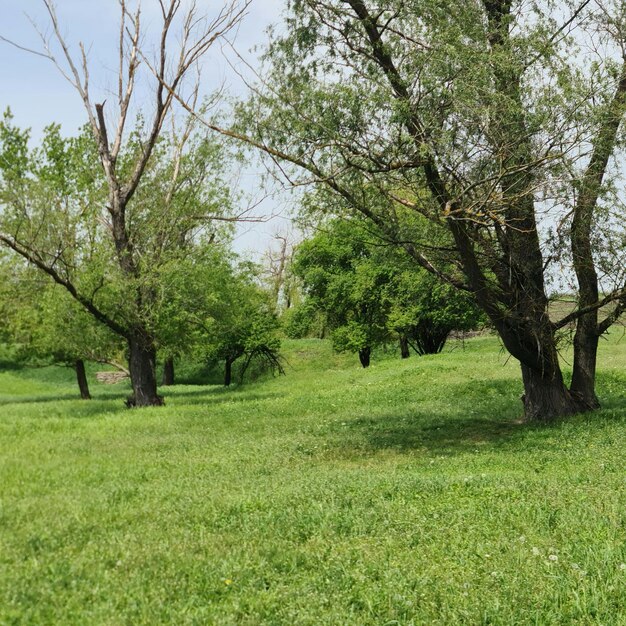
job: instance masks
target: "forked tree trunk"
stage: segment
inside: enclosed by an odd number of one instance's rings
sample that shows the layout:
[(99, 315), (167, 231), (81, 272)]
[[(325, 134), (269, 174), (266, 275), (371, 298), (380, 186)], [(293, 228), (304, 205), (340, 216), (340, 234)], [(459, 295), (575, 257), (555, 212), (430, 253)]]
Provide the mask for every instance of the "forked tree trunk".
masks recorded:
[(163, 398), (158, 395), (155, 370), (156, 358), (156, 350), (152, 341), (144, 337), (131, 336), (129, 340), (129, 367), (133, 394), (126, 404), (130, 406), (142, 407), (163, 405)]
[(414, 334), (414, 345), (417, 351), (421, 355), (429, 355), (441, 353), (447, 341), (449, 330), (433, 326), (432, 324), (424, 323), (417, 327)]
[(361, 364), (364, 369), (370, 366), (371, 347), (367, 347), (359, 350), (359, 359)]
[(75, 363), (75, 368), (77, 379), (78, 386), (80, 391), (81, 399), (89, 400), (91, 397), (89, 390), (84, 361), (81, 359), (77, 359)]
[(174, 385), (175, 377), (174, 360), (171, 356), (165, 360), (164, 364), (162, 382), (162, 386), (169, 386)]
[(410, 353), (409, 342), (407, 337), (402, 334), (399, 338), (400, 349), (401, 353), (401, 358), (406, 359), (410, 357)]

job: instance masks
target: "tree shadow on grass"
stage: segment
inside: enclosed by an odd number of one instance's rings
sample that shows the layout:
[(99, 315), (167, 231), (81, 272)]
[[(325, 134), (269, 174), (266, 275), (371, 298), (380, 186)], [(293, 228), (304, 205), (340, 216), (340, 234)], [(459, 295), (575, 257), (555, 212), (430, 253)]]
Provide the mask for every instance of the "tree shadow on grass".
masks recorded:
[(32, 404), (58, 402), (77, 401), (87, 404), (92, 402), (116, 400), (125, 401), (130, 391), (126, 389), (121, 390), (117, 389), (106, 392), (101, 391), (91, 392), (92, 400), (81, 400), (79, 393), (75, 391), (61, 392), (50, 394), (36, 394), (11, 396), (7, 395), (3, 397), (0, 395), (0, 406), (13, 405)]
[(279, 391), (260, 391), (252, 392), (250, 388), (226, 388), (222, 386), (206, 387), (202, 389), (192, 386), (190, 388), (178, 389), (169, 394), (165, 392), (166, 405), (169, 400), (174, 404), (215, 406), (219, 404), (231, 402), (238, 402), (242, 403), (263, 401), (274, 399), (282, 395)]
[(516, 420), (501, 421), (479, 417), (465, 418), (450, 415), (440, 414), (437, 421), (433, 421), (430, 415), (416, 413), (412, 420), (398, 423), (397, 416), (392, 415), (382, 416), (364, 428), (355, 422), (354, 429), (361, 429), (360, 435), (364, 439), (365, 447), (371, 450), (394, 449), (405, 451), (422, 449), (441, 454), (456, 454), (474, 452), (485, 446), (509, 444), (524, 437), (527, 430), (533, 427)]
[(439, 454), (460, 454), (474, 452), (482, 448), (517, 445), (532, 431), (546, 427), (525, 423), (521, 420), (522, 408), (519, 398), (519, 384), (509, 379), (491, 379), (453, 385), (449, 386), (449, 398), (459, 399), (458, 404), (442, 403), (442, 407), (429, 410), (416, 405), (402, 407), (399, 411), (353, 420), (343, 429), (344, 436), (337, 439), (338, 446), (347, 451), (352, 447), (373, 451), (392, 449), (408, 452), (412, 450), (424, 450)]

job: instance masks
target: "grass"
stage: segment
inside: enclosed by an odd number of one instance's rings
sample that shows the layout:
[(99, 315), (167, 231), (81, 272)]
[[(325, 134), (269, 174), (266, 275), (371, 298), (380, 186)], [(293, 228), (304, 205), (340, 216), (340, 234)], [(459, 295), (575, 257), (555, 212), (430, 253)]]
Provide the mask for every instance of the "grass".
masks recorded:
[(518, 424), (521, 391), (518, 368), (500, 352), (496, 339), (481, 336), (436, 357), (375, 360), (370, 370), (360, 370), (354, 357), (333, 355), (325, 342), (312, 340), (287, 343), (288, 376), (237, 388), (177, 386), (167, 390), (165, 408), (129, 411), (121, 407), (126, 388), (92, 385), (93, 402), (76, 401), (71, 370), (53, 369), (0, 371), (0, 624), (216, 624), (221, 625), (626, 624), (626, 486), (624, 463), (626, 424), (626, 340), (617, 332), (601, 347), (599, 391), (605, 409), (542, 428)]

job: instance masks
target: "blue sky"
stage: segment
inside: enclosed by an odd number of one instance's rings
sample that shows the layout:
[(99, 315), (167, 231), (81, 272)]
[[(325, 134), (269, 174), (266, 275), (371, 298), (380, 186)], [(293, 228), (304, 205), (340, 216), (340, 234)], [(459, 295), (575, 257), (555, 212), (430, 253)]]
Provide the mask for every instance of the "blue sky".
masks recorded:
[[(64, 133), (71, 134), (86, 121), (86, 114), (81, 101), (73, 87), (65, 80), (50, 61), (18, 49), (0, 40), (0, 109), (12, 108), (17, 125), (32, 128), (33, 138), (37, 141), (44, 127), (52, 122), (60, 123)], [(95, 102), (105, 98), (107, 90), (116, 84), (116, 47), (119, 12), (118, 0), (57, 0), (56, 7), (63, 34), (74, 51), (78, 51), (78, 42), (82, 41), (89, 52), (90, 72)], [(49, 22), (42, 0), (0, 0), (0, 35), (28, 48), (41, 49), (41, 41), (31, 21), (44, 33), (49, 32)], [(251, 64), (255, 66), (255, 53), (250, 50), (265, 43), (267, 39), (266, 30), (270, 24), (279, 22), (285, 2), (281, 0), (253, 0), (248, 13), (238, 29), (234, 43), (239, 54), (243, 54)], [(223, 83), (230, 94), (245, 94), (245, 87), (230, 67), (225, 55), (227, 51), (216, 47), (205, 60), (202, 72), (203, 87), (207, 92)], [(243, 224), (235, 244), (239, 251), (249, 250), (262, 251), (270, 243), (272, 233), (286, 227), (284, 220), (276, 219), (264, 224)], [(142, 0), (143, 25), (148, 36), (159, 28), (157, 0)], [(262, 209), (264, 213), (279, 213), (283, 211), (281, 200), (266, 201)], [(259, 185), (253, 172), (246, 172), (244, 185), (252, 188)], [(218, 6), (217, 1), (200, 0), (199, 6)], [(235, 56), (230, 53), (231, 63)]]

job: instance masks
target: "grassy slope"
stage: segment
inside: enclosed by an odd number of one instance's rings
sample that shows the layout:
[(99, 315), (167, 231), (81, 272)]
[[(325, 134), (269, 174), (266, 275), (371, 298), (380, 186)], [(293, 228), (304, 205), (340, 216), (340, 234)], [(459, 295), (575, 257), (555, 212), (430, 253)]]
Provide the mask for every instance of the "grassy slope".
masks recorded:
[(288, 344), (289, 371), (286, 377), (229, 391), (216, 387), (173, 387), (163, 409), (128, 411), (120, 407), (125, 389), (94, 386), (94, 402), (75, 401), (71, 373), (62, 370), (0, 371), (0, 624), (382, 624), (626, 624), (626, 485), (623, 460), (626, 437), (626, 343), (617, 332), (602, 348), (599, 391), (606, 409), (544, 429), (515, 424), (521, 408), (518, 368), (504, 359), (494, 338), (478, 338), (442, 356), (379, 361), (363, 372), (351, 358), (332, 355), (327, 344), (313, 340)]

